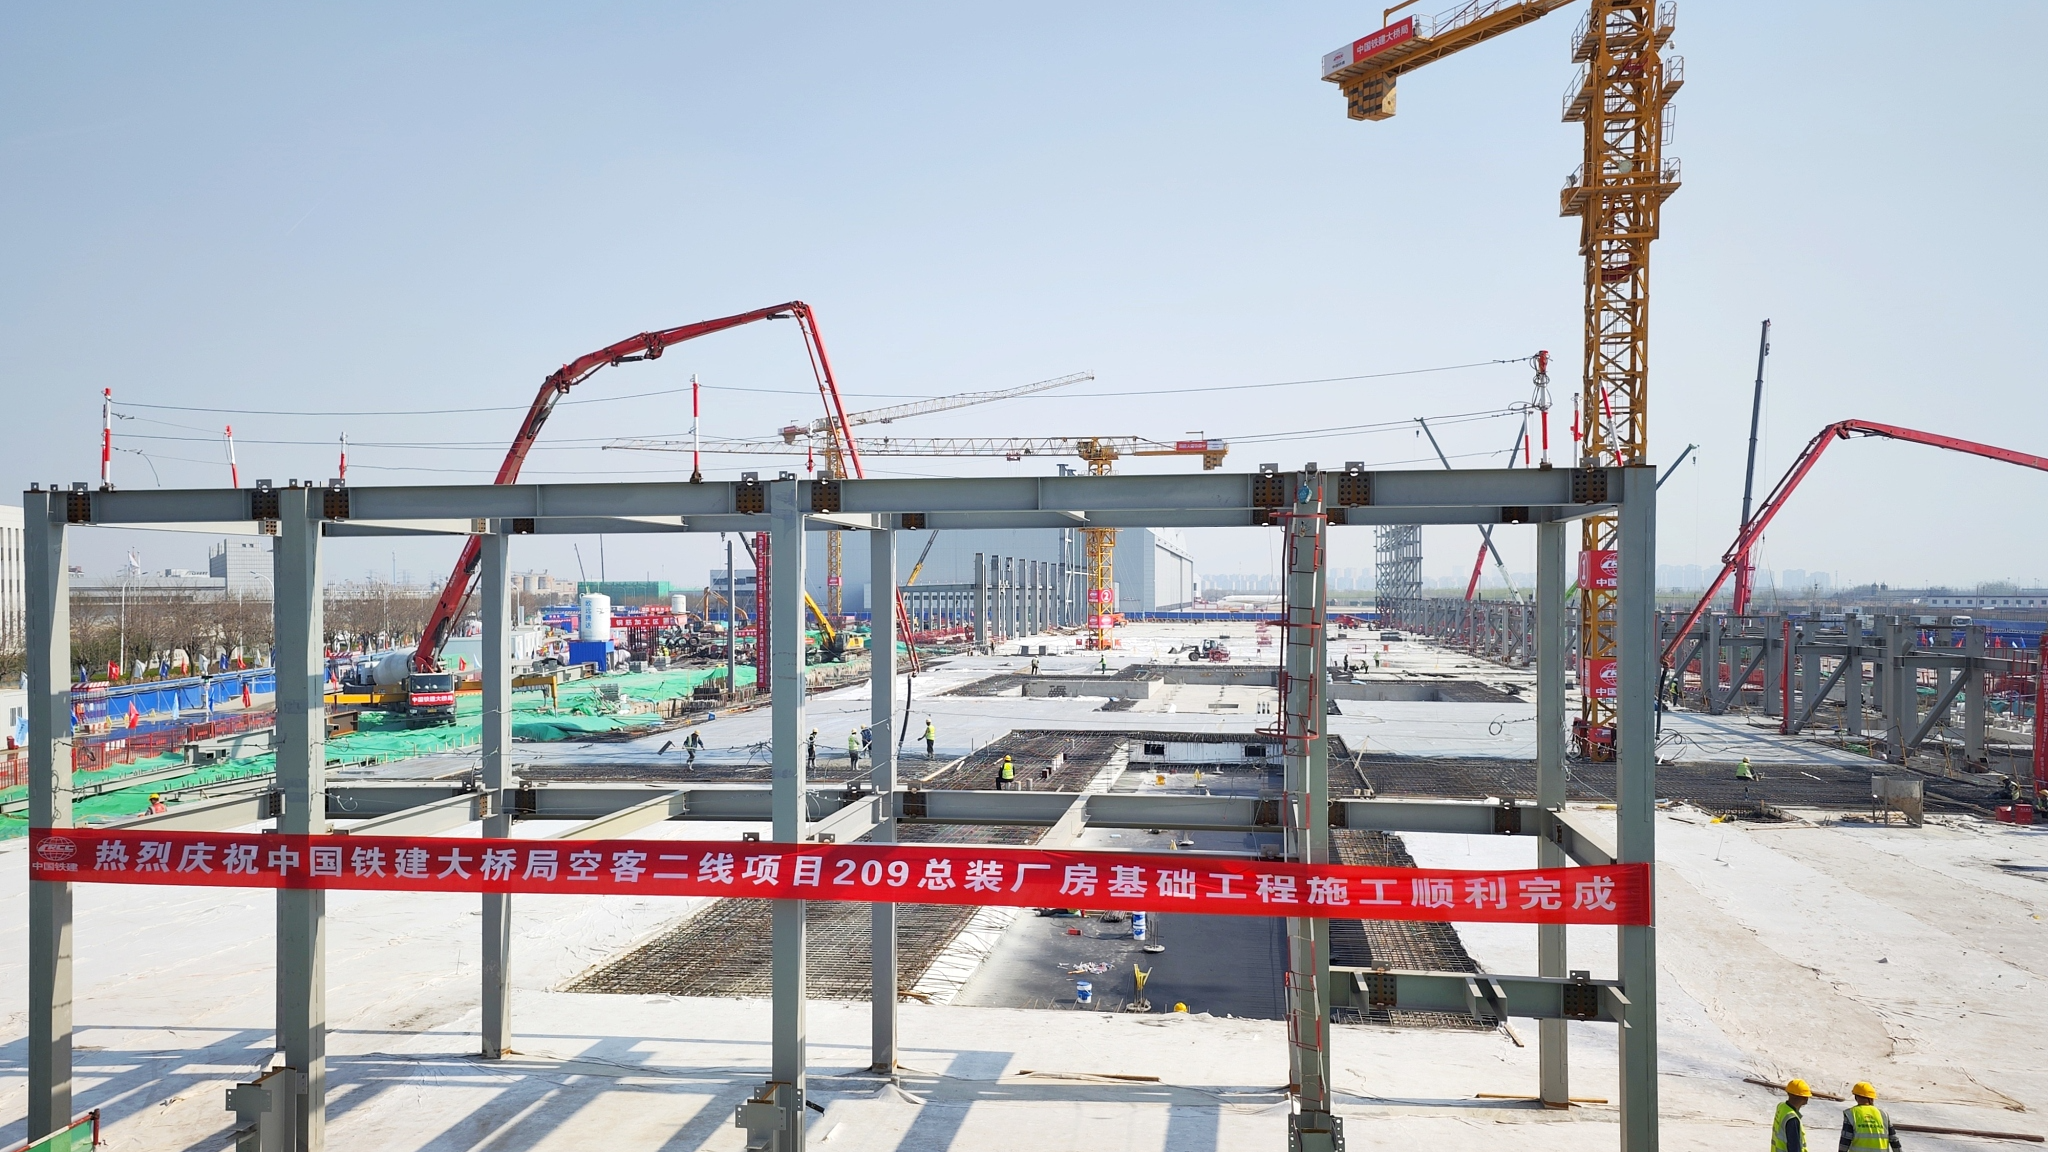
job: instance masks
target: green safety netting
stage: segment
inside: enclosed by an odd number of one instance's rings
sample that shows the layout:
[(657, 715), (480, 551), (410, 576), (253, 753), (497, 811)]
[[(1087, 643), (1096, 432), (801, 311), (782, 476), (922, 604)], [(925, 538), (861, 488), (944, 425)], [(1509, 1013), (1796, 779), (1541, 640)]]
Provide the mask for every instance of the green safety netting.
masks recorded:
[[(723, 667), (609, 676), (564, 684), (557, 691), (557, 706), (551, 710), (544, 692), (525, 689), (514, 693), (513, 739), (532, 742), (558, 742), (659, 725), (661, 717), (653, 713), (621, 713), (621, 703), (609, 698), (606, 689), (615, 689), (620, 700), (655, 703), (690, 695), (703, 681), (723, 678)], [(408, 728), (403, 714), (368, 711), (359, 714), (359, 731), (329, 739), (326, 746), (328, 764), (386, 763), (418, 756), (473, 749), (481, 743), (481, 698), (476, 693), (458, 695), (456, 723), (424, 728)], [(74, 819), (79, 823), (123, 818), (146, 812), (151, 793), (219, 783), (272, 772), (275, 754), (267, 752), (196, 768), (191, 772), (75, 800)], [(176, 765), (183, 757), (174, 752), (99, 771), (74, 773), (75, 788)], [(0, 817), (0, 839), (24, 836), (27, 830), (26, 812)], [(0, 790), (0, 803), (24, 798), (25, 786)], [(737, 679), (742, 687), (754, 682), (753, 669), (741, 666)]]

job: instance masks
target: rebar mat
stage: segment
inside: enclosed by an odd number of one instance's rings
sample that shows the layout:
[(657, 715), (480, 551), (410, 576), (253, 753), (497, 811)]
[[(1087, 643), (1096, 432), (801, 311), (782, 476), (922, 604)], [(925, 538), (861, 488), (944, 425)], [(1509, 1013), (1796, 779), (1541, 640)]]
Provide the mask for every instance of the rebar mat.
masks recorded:
[[(1330, 922), (1332, 964), (1357, 967), (1382, 967), (1428, 971), (1479, 972), (1452, 924), (1443, 922), (1365, 920), (1334, 920)], [(1383, 832), (1335, 829), (1330, 834), (1334, 862), (1351, 866), (1412, 868), (1417, 865), (1398, 835)], [(1391, 1026), (1484, 1031), (1491, 1027), (1463, 1014), (1395, 1009), (1338, 1009), (1332, 1018), (1341, 1023), (1367, 1023)]]
[[(767, 996), (770, 992), (772, 934), (770, 901), (734, 898), (718, 900), (655, 939), (575, 979), (565, 989), (572, 992), (706, 996)], [(1018, 777), (1037, 791), (1080, 792), (1100, 773), (1125, 742), (1122, 735), (1049, 731), (1016, 732), (979, 750), (923, 785), (928, 790), (992, 788), (1003, 755), (1011, 755)], [(806, 904), (807, 991), (814, 999), (867, 1000), (872, 990), (871, 905), (863, 902), (813, 901)], [(897, 906), (898, 988), (910, 990), (978, 911), (976, 906), (903, 904)], [(899, 827), (900, 842), (979, 843), (1029, 847), (1044, 835), (1044, 829), (917, 824)]]

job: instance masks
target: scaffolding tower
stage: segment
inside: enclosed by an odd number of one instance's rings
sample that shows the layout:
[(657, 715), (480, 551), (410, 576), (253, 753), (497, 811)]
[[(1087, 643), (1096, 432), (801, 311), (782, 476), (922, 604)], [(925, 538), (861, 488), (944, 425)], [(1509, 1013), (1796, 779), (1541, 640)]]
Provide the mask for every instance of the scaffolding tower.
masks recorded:
[(1375, 604), (1378, 623), (1384, 627), (1400, 627), (1410, 625), (1402, 617), (1406, 606), (1414, 603), (1422, 594), (1419, 527), (1415, 525), (1386, 525), (1375, 528), (1376, 561), (1375, 574)]

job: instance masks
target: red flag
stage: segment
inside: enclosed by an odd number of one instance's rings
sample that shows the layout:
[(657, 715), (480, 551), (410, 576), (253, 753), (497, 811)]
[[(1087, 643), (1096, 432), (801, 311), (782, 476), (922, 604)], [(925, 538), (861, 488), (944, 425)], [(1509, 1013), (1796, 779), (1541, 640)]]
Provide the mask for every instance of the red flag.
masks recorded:
[(250, 684), (245, 681), (242, 686), (241, 693), (242, 704), (245, 709), (252, 707), (252, 693)]
[(120, 678), (121, 674), (120, 668), (116, 662), (111, 660), (107, 663), (109, 680), (116, 680)]
[(139, 726), (139, 712), (135, 702), (131, 699), (128, 704), (127, 719), (127, 727), (132, 730)]

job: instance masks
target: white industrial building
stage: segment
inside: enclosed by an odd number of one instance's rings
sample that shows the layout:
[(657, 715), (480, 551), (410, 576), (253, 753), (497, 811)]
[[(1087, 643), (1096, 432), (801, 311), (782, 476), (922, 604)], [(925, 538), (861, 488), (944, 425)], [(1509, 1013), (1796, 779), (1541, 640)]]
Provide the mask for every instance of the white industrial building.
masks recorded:
[[(938, 532), (919, 575), (918, 586), (974, 583), (976, 554), (987, 564), (1037, 563), (1067, 572), (1076, 613), (1084, 612), (1085, 548), (1082, 532), (1072, 529), (987, 529)], [(1143, 528), (1120, 528), (1113, 559), (1118, 611), (1131, 615), (1188, 608), (1196, 598), (1198, 583), (1194, 562), (1180, 531)], [(869, 535), (862, 532), (842, 533), (844, 580), (842, 607), (848, 613), (866, 613), (871, 609)], [(822, 606), (828, 589), (823, 535), (814, 534), (808, 545), (805, 585)], [(931, 533), (906, 531), (897, 533), (899, 583), (908, 579)]]

